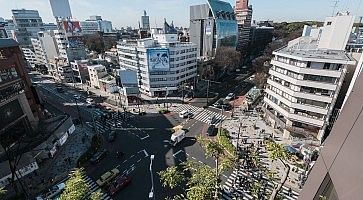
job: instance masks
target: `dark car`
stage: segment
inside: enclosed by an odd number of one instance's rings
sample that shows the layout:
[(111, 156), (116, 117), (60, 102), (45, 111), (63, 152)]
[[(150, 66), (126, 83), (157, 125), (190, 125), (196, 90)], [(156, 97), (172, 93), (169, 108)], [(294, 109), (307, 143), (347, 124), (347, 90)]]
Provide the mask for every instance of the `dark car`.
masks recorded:
[(207, 130), (206, 134), (209, 136), (214, 136), (216, 134), (216, 130), (215, 125), (210, 125)]
[(115, 141), (116, 136), (116, 132), (115, 131), (111, 131), (108, 136), (108, 141), (111, 142)]
[(58, 86), (56, 87), (56, 91), (60, 93), (64, 93), (64, 89), (62, 87)]
[(107, 154), (107, 150), (106, 149), (102, 149), (104, 150), (99, 151), (95, 154), (94, 155), (91, 159), (90, 162), (95, 164), (100, 162)]
[(121, 176), (120, 176), (116, 178), (114, 182), (111, 183), (109, 188), (108, 192), (111, 196), (115, 194), (119, 191), (128, 186), (131, 182), (131, 177)]

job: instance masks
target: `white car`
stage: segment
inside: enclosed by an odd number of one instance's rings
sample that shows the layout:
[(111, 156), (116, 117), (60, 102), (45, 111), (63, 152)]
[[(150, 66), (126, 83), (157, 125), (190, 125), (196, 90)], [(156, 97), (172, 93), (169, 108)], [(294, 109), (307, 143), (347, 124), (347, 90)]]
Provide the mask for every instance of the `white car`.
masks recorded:
[(93, 99), (91, 98), (87, 98), (86, 101), (87, 104), (93, 105), (95, 103)]
[(189, 111), (185, 110), (184, 110), (180, 112), (179, 115), (180, 118), (185, 118), (189, 116)]
[(80, 98), (80, 96), (75, 94), (74, 96), (73, 94), (73, 98), (79, 100)]
[(234, 93), (229, 93), (225, 98), (225, 100), (231, 100), (235, 97)]

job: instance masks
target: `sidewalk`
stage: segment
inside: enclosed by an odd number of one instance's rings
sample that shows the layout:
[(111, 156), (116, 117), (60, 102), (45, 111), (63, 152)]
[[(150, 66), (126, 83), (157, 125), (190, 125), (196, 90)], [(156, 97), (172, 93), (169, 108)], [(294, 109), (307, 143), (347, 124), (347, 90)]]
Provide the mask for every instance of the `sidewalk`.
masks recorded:
[[(281, 144), (290, 145), (293, 141), (290, 139), (284, 139), (281, 133), (276, 131), (271, 127), (267, 125), (263, 119), (261, 118), (260, 113), (255, 112), (250, 112), (244, 113), (242, 107), (236, 107), (233, 118), (229, 120), (223, 121), (222, 127), (229, 131), (232, 137), (232, 145), (237, 146), (238, 131), (240, 131), (239, 138), (247, 138), (248, 142), (256, 144), (260, 141), (263, 141), (263, 136), (273, 136), (276, 142)], [(296, 172), (292, 170), (295, 166), (290, 164), (291, 169), (288, 178), (287, 182), (284, 184), (289, 187), (290, 187), (296, 191), (300, 191), (301, 179), (303, 171)], [(273, 162), (269, 159), (266, 159), (268, 165), (270, 169), (274, 169), (276, 172), (281, 172), (285, 167), (277, 162)], [(239, 141), (239, 146), (243, 146), (242, 140)], [(284, 174), (278, 173), (281, 178)]]
[[(77, 126), (75, 132), (71, 135), (69, 137), (64, 145), (59, 149), (54, 158), (49, 159), (39, 164), (39, 170), (32, 174), (26, 176), (22, 179), (25, 186), (27, 186), (28, 192), (32, 198), (40, 194), (44, 190), (49, 188), (58, 182), (65, 179), (68, 175), (71, 170), (77, 166), (77, 162), (79, 157), (87, 150), (90, 144), (91, 135), (89, 133), (91, 132), (86, 127), (82, 128)], [(85, 132), (86, 133), (90, 136), (86, 136)]]

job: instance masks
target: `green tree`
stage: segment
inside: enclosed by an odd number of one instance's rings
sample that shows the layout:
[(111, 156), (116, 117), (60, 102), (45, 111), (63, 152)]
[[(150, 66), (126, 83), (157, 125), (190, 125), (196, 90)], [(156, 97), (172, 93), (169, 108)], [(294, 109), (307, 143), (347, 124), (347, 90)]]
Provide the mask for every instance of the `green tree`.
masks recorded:
[(103, 195), (101, 191), (95, 191), (97, 192), (93, 192), (91, 195), (91, 198), (89, 199), (94, 200), (102, 200), (102, 197)]
[(253, 196), (258, 198), (258, 195), (260, 191), (262, 186), (261, 183), (257, 182), (254, 182), (251, 188), (251, 193)]
[(82, 168), (78, 168), (74, 170), (69, 174), (69, 179), (67, 180), (65, 186), (66, 184), (65, 189), (60, 198), (62, 200), (80, 200), (86, 197), (86, 196), (89, 192), (90, 191), (89, 186), (83, 177), (84, 177), (84, 169)]
[(181, 170), (180, 172), (176, 166), (171, 166), (166, 169), (157, 173), (159, 174), (162, 184), (164, 187), (168, 187), (172, 189), (173, 189), (178, 186), (185, 180), (184, 178), (184, 174)]
[(2, 187), (0, 187), (0, 199), (2, 199), (5, 195), (7, 191)]
[(285, 183), (288, 177), (290, 170), (290, 165), (287, 163), (286, 162), (287, 159), (289, 159), (290, 155), (282, 144), (279, 144), (273, 141), (268, 141), (266, 147), (269, 157), (272, 161), (279, 160), (285, 167), (285, 172), (278, 185), (274, 189), (270, 197), (270, 200), (271, 200), (275, 199), (277, 195), (280, 191), (282, 187)]
[(187, 186), (188, 186), (187, 193), (187, 199), (194, 200), (206, 200), (213, 199), (213, 195), (215, 191), (215, 184), (218, 180), (218, 178), (212, 168), (204, 164), (201, 165), (196, 163), (192, 163), (188, 165), (185, 165), (192, 175), (188, 181)]

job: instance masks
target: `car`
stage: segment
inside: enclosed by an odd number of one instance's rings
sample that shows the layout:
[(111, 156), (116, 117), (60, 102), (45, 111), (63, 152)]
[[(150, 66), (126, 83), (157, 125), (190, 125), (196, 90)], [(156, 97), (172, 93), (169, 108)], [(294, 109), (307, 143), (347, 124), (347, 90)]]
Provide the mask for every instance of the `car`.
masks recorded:
[(56, 185), (55, 185), (50, 189), (49, 190), (45, 195), (45, 199), (54, 199), (54, 197), (56, 197), (58, 195), (62, 193), (62, 192), (65, 188), (65, 183), (61, 182), (63, 183), (60, 183)]
[(210, 125), (207, 130), (206, 135), (210, 136), (214, 136), (216, 132), (216, 130), (215, 125)]
[(105, 173), (95, 182), (101, 187), (107, 184), (113, 180), (111, 179), (113, 179), (121, 172), (116, 168), (112, 169), (112, 170)]
[(235, 96), (234, 93), (229, 93), (225, 98), (225, 100), (233, 100)]
[(189, 111), (188, 110), (184, 110), (180, 112), (179, 115), (180, 118), (184, 118), (188, 117), (189, 113)]
[(77, 100), (81, 99), (80, 98), (80, 96), (75, 94), (74, 96), (73, 94), (73, 98)]
[(217, 101), (213, 104), (214, 107), (218, 107), (224, 103), (222, 99), (221, 99)]
[(131, 182), (132, 178), (131, 177), (121, 176), (122, 177), (118, 177), (111, 183), (108, 192), (110, 196), (112, 196), (118, 192), (119, 191), (123, 189), (128, 186)]
[(216, 120), (216, 116), (215, 115), (211, 115), (213, 116), (208, 117), (208, 120), (209, 124), (213, 124)]
[(90, 162), (94, 164), (98, 163), (107, 155), (107, 151), (108, 150), (104, 149), (100, 151), (99, 151), (96, 153), (94, 155), (91, 159)]
[(191, 119), (193, 119), (194, 115), (192, 112), (189, 112), (188, 114), (188, 118)]
[(115, 141), (116, 136), (116, 132), (112, 130), (109, 134), (108, 137), (108, 142), (112, 142)]
[(64, 93), (64, 89), (60, 86), (57, 86), (56, 89), (56, 91), (60, 93)]
[(95, 104), (94, 100), (91, 98), (87, 98), (86, 101), (87, 104)]

